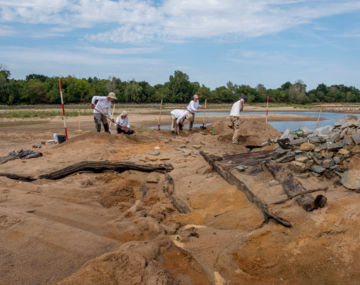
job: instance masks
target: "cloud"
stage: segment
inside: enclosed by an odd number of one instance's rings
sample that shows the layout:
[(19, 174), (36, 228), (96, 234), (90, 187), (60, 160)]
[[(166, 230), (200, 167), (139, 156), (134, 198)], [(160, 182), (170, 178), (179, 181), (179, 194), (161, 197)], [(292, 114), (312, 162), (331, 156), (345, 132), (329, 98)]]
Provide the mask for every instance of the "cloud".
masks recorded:
[(16, 33), (16, 31), (12, 28), (8, 26), (0, 25), (0, 36), (8, 36), (15, 35)]
[[(96, 29), (96, 31), (87, 33), (86, 38), (92, 41), (134, 43), (157, 41), (181, 41), (189, 39), (247, 37), (256, 37), (279, 32), (295, 26), (310, 22), (322, 17), (351, 12), (360, 9), (360, 1), (356, 0), (251, 0), (164, 0), (160, 2), (153, 0), (57, 0), (52, 1), (42, 0), (27, 1), (23, 0), (16, 1), (0, 0), (0, 22), (15, 22), (50, 25), (54, 28), (67, 30), (81, 28)], [(110, 24), (115, 27), (109, 29)]]
[(336, 35), (336, 37), (343, 38), (360, 38), (360, 32), (355, 32), (353, 33), (349, 33)]
[(130, 55), (147, 54), (157, 52), (161, 50), (161, 48), (157, 47), (149, 47), (135, 48), (137, 47), (131, 48), (104, 48), (88, 46), (86, 46), (81, 48), (81, 49), (91, 53), (97, 54), (110, 55)]

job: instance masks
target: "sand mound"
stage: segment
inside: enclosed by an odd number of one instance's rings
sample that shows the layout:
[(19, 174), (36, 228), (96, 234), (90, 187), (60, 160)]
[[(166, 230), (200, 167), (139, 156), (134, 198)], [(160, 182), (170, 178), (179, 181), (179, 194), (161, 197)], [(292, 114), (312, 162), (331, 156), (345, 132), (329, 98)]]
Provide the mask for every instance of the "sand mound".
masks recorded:
[[(273, 139), (281, 135), (282, 134), (270, 125), (265, 123), (264, 120), (254, 119), (242, 119), (240, 125), (241, 132), (240, 143), (248, 145), (259, 145), (268, 140)], [(212, 124), (212, 128), (215, 129), (217, 135), (219, 135), (218, 139), (219, 141), (230, 142), (233, 134), (233, 130), (228, 127), (230, 123), (227, 119), (226, 121), (219, 121)]]

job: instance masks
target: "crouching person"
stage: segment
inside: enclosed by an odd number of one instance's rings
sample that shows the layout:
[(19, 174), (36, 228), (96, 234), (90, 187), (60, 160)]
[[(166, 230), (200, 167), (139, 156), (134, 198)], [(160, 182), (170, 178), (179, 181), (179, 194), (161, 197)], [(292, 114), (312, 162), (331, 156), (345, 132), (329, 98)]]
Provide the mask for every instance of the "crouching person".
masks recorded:
[(179, 134), (179, 130), (182, 130), (183, 126), (189, 112), (186, 110), (174, 110), (170, 112), (172, 121), (171, 124), (171, 132), (174, 134)]
[(117, 132), (118, 134), (123, 133), (130, 135), (134, 133), (134, 130), (130, 129), (130, 125), (128, 117), (128, 115), (127, 111), (123, 111), (117, 118), (116, 122), (117, 126)]
[(113, 123), (114, 121), (110, 112), (111, 108), (112, 102), (116, 100), (116, 96), (114, 92), (110, 92), (107, 96), (94, 96), (92, 97), (91, 106), (94, 110), (94, 120), (97, 132), (101, 132), (101, 124), (102, 122), (105, 132), (111, 133), (110, 132), (109, 125), (105, 114), (105, 110), (107, 110), (108, 117)]

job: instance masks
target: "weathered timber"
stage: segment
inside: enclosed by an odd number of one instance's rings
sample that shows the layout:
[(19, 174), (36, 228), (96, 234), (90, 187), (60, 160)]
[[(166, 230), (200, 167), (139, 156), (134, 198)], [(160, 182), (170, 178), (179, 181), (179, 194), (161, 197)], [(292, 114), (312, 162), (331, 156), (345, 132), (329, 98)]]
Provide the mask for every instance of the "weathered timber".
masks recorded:
[(232, 155), (226, 155), (222, 158), (219, 159), (222, 159), (225, 163), (230, 160), (232, 165), (236, 164), (240, 164), (248, 166), (256, 166), (262, 163), (279, 157), (279, 154), (271, 150), (266, 150), (264, 151), (252, 152), (248, 153), (244, 153)]
[(293, 198), (297, 197), (295, 201), (306, 211), (312, 211), (316, 209), (324, 207), (328, 199), (323, 195), (318, 195), (314, 198), (310, 193), (305, 193), (307, 191), (301, 183), (301, 182), (296, 179), (291, 172), (287, 171), (285, 167), (279, 165), (272, 161), (270, 161), (265, 163), (265, 165), (276, 179), (282, 184), (285, 193), (287, 194), (289, 198)]
[(326, 186), (325, 188), (313, 189), (302, 192), (299, 193), (291, 197), (289, 197), (285, 199), (280, 200), (276, 202), (273, 203), (271, 203), (275, 205), (282, 204), (291, 200), (299, 196), (306, 194), (317, 192), (322, 192), (322, 191), (326, 192), (328, 189)]
[(17, 159), (17, 157), (13, 155), (6, 155), (8, 156), (0, 157), (0, 164), (3, 164), (9, 161)]
[(23, 176), (15, 174), (9, 173), (0, 173), (0, 176), (4, 176), (10, 179), (22, 181), (29, 182), (35, 181), (36, 179), (36, 178), (29, 176)]
[(269, 210), (267, 205), (258, 198), (246, 185), (246, 184), (241, 181), (227, 169), (221, 166), (219, 162), (221, 158), (211, 155), (207, 154), (202, 151), (199, 152), (202, 156), (217, 173), (225, 180), (230, 184), (234, 185), (241, 191), (246, 195), (247, 199), (261, 210), (263, 214), (266, 223), (271, 219), (282, 225), (286, 227), (291, 227), (291, 223), (285, 219), (275, 215)]
[(175, 196), (175, 187), (173, 178), (167, 173), (166, 172), (165, 176), (163, 188), (163, 191), (170, 200), (175, 209), (180, 213), (189, 213), (190, 211), (190, 209), (188, 205), (182, 200)]
[(60, 179), (75, 173), (82, 172), (91, 172), (100, 173), (106, 171), (114, 171), (120, 173), (129, 170), (135, 170), (145, 172), (151, 172), (155, 171), (164, 173), (173, 170), (173, 166), (170, 164), (139, 164), (132, 162), (127, 161), (121, 162), (97, 161), (83, 161), (53, 172), (39, 176), (40, 179), (46, 179), (55, 180)]

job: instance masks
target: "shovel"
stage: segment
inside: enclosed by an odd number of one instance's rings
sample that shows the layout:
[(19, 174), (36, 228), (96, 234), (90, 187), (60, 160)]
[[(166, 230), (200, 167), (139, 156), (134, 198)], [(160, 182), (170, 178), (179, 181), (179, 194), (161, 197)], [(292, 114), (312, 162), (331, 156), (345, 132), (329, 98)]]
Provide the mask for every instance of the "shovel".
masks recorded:
[[(200, 126), (200, 129), (204, 130), (208, 128), (205, 126), (205, 113), (202, 117), (202, 126)], [(205, 99), (205, 108), (206, 110), (207, 103), (207, 99)]]

